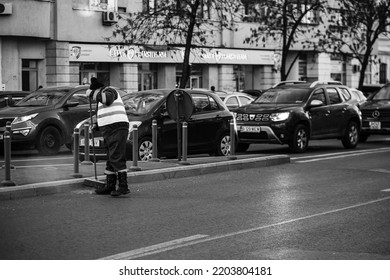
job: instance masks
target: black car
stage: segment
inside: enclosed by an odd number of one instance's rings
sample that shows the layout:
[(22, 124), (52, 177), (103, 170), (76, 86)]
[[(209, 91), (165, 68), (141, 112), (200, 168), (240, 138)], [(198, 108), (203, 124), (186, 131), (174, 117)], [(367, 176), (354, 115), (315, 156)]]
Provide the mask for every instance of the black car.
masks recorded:
[(289, 81), (275, 86), (265, 92), (250, 104), (239, 108), (235, 112), (239, 145), (240, 150), (248, 149), (250, 143), (272, 143), (287, 144), (292, 152), (302, 152), (306, 151), (310, 139), (329, 139), (334, 138), (341, 139), (345, 148), (355, 148), (357, 144), (361, 125), (361, 114), (356, 105), (345, 100), (343, 91), (349, 91), (348, 87), (332, 82), (328, 83), (320, 82), (308, 83), (300, 81), (295, 83)]
[[(66, 145), (71, 149), (72, 141), (72, 136), (76, 125), (82, 120), (86, 118), (90, 115), (90, 109), (89, 100), (86, 95), (86, 91), (90, 86), (57, 86), (43, 88), (31, 93), (15, 104), (11, 107), (4, 108), (0, 110), (0, 145), (4, 150), (3, 137), (7, 122), (11, 122), (12, 138), (11, 136), (12, 147), (20, 146), (24, 148), (36, 148), (41, 155), (53, 155), (58, 153), (62, 145)], [(126, 93), (121, 91), (123, 95)]]
[(362, 128), (360, 136), (360, 141), (362, 142), (366, 141), (369, 136), (374, 134), (383, 135), (390, 135), (390, 83), (384, 86), (377, 92), (369, 97), (360, 107), (362, 114)]
[[(127, 143), (126, 156), (128, 160), (132, 159), (133, 136), (132, 131), (135, 124), (138, 128), (138, 159), (144, 161), (152, 158), (153, 143), (152, 142), (152, 124), (153, 120), (157, 120), (157, 147), (158, 153), (157, 157), (173, 157), (177, 155), (177, 123), (169, 115), (167, 109), (167, 97), (174, 90), (170, 89), (157, 89), (153, 90), (143, 91), (133, 93), (126, 95), (123, 99), (130, 124), (130, 129)], [(185, 89), (184, 91), (192, 97), (193, 109), (192, 115), (187, 123), (188, 127), (188, 154), (196, 154), (205, 153), (222, 156), (230, 154), (230, 122), (233, 118), (232, 114), (218, 96), (210, 91)], [(96, 160), (106, 159), (106, 153), (103, 139), (98, 132), (94, 133), (95, 154)], [(85, 145), (83, 125), (90, 120), (86, 120), (78, 125), (80, 129), (80, 159), (82, 162), (85, 158)], [(91, 139), (89, 151), (91, 161), (93, 160), (92, 139)]]
[(30, 93), (29, 91), (0, 91), (0, 108), (2, 108), (12, 106), (18, 102)]

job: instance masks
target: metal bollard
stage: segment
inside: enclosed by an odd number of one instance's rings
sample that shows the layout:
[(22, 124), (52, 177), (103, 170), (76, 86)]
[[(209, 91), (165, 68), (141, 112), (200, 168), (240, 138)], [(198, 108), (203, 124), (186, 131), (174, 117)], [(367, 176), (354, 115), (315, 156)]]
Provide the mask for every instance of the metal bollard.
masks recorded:
[(158, 151), (157, 146), (158, 145), (157, 140), (157, 122), (158, 121), (154, 120), (152, 122), (152, 159), (151, 159), (148, 161), (154, 162), (158, 162), (160, 161), (157, 155), (158, 155)]
[(235, 135), (234, 120), (231, 120), (230, 123), (230, 156), (229, 154), (228, 159), (233, 160), (237, 159), (236, 155), (235, 157), (235, 152), (236, 140)]
[(11, 171), (10, 173), (11, 165), (11, 138), (10, 133), (9, 131), (5, 131), (4, 136), (4, 159), (5, 165), (4, 163), (5, 169), (5, 178), (0, 184), (2, 186), (13, 186), (17, 185), (11, 180)]
[(187, 122), (183, 122), (182, 127), (182, 159), (179, 163), (179, 164), (183, 165), (187, 165), (191, 164), (187, 161), (187, 157), (188, 139), (188, 127)]
[(133, 162), (132, 166), (129, 169), (129, 170), (134, 171), (140, 171), (141, 169), (142, 168), (138, 167), (138, 127), (137, 125), (133, 125), (133, 133), (132, 131), (133, 137), (133, 146), (132, 150), (133, 158), (132, 162)]
[(84, 126), (84, 141), (85, 139), (84, 146), (85, 150), (84, 155), (84, 161), (81, 162), (82, 165), (91, 165), (93, 164), (91, 160), (90, 161), (89, 148), (89, 129), (90, 125), (89, 123), (85, 123)]
[[(11, 126), (12, 126), (10, 121), (7, 121), (6, 126), (6, 131), (8, 131), (10, 135), (11, 139), (12, 137), (12, 131)], [(15, 166), (11, 164), (10, 167), (11, 169), (15, 169)], [(5, 168), (5, 165), (4, 165), (0, 168)], [(10, 150), (11, 152), (11, 147)]]
[(79, 178), (83, 177), (82, 174), (79, 173), (79, 137), (80, 133), (78, 128), (75, 128), (74, 131), (74, 142), (73, 146), (74, 160), (74, 173), (71, 174), (71, 176), (75, 178)]

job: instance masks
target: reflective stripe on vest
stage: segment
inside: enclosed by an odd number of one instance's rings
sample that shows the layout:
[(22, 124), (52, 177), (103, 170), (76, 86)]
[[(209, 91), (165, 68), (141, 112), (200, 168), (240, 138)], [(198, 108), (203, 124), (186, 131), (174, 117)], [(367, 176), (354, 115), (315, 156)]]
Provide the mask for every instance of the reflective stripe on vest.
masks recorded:
[(97, 115), (97, 118), (98, 126), (103, 126), (119, 122), (128, 122), (128, 120), (126, 112), (124, 107), (123, 102), (118, 92), (118, 96), (116, 100), (110, 106), (104, 105), (101, 103), (99, 103)]

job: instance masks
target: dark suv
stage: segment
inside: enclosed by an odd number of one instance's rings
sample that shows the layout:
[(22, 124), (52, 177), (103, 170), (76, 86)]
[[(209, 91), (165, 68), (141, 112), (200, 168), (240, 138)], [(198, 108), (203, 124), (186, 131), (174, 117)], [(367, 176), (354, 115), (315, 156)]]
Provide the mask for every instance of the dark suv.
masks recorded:
[(366, 141), (367, 137), (372, 134), (386, 135), (390, 135), (390, 83), (382, 87), (379, 91), (372, 95), (362, 104), (360, 108), (362, 113), (362, 130), (360, 136), (362, 142)]
[(239, 150), (244, 150), (248, 148), (250, 143), (271, 143), (288, 144), (292, 152), (300, 153), (306, 151), (310, 139), (327, 139), (336, 138), (341, 140), (345, 148), (355, 148), (358, 142), (361, 120), (361, 113), (354, 103), (348, 102), (344, 96), (350, 96), (348, 87), (332, 82), (320, 82), (308, 83), (300, 81), (295, 83), (286, 81), (278, 84), (264, 92), (261, 96), (248, 105), (238, 108), (235, 112), (238, 135)]

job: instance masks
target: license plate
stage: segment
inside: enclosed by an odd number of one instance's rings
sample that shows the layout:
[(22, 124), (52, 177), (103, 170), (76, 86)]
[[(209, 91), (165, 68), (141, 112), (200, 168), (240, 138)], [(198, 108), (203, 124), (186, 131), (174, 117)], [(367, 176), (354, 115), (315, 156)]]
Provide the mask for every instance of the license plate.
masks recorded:
[(261, 128), (257, 126), (241, 126), (241, 132), (257, 133), (260, 133), (261, 132)]
[[(99, 147), (100, 143), (101, 142), (97, 139), (94, 139), (94, 145), (95, 147)], [(81, 139), (80, 141), (80, 145), (83, 146), (85, 146), (85, 139)], [(92, 139), (89, 139), (89, 146), (93, 146), (93, 144)]]
[(374, 129), (378, 130), (381, 129), (381, 122), (369, 122), (370, 129)]

